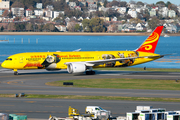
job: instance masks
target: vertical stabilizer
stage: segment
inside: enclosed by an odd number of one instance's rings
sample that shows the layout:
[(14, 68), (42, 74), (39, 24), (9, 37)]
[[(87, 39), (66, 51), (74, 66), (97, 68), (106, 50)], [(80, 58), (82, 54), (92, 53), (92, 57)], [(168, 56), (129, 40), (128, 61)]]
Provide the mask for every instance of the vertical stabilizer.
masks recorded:
[(158, 26), (149, 37), (145, 40), (143, 44), (141, 44), (141, 46), (137, 49), (136, 50), (136, 51), (143, 52), (147, 52), (154, 53), (155, 50), (159, 39), (161, 33), (163, 28), (163, 26)]

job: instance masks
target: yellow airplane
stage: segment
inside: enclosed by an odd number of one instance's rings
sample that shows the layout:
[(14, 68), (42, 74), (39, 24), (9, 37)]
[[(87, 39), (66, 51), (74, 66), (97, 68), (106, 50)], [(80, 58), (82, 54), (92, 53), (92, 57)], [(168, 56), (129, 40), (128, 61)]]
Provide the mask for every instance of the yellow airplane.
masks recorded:
[(18, 75), (18, 74), (17, 70), (28, 69), (41, 69), (54, 70), (67, 69), (68, 73), (71, 73), (76, 74), (86, 72), (86, 74), (95, 74), (95, 72), (91, 70), (94, 68), (101, 67), (124, 67), (131, 66), (144, 63), (158, 59), (164, 56), (164, 55), (155, 54), (154, 52), (163, 28), (163, 26), (158, 26), (152, 33), (143, 43), (140, 47), (133, 51), (90, 51), (58, 52), (37, 52), (21, 53), (10, 56), (3, 62), (1, 66), (4, 68), (13, 69), (14, 71), (14, 75)]

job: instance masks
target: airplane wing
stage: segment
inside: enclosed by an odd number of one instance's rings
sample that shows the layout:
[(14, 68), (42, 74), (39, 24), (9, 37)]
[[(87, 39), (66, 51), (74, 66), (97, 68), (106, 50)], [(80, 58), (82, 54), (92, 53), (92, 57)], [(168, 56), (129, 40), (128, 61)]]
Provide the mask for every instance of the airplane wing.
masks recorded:
[(151, 58), (160, 57), (161, 58), (165, 56), (172, 55), (176, 54), (177, 53), (174, 53), (170, 54), (166, 54), (154, 56), (143, 56), (138, 58)]
[(113, 62), (127, 60), (132, 60), (137, 58), (141, 58), (139, 57), (129, 57), (127, 58), (121, 58), (109, 59), (99, 60), (93, 61), (89, 61), (75, 62), (66, 62), (65, 64), (67, 65), (71, 63), (81, 63), (86, 65), (87, 66), (93, 66), (102, 65), (109, 62)]
[(63, 63), (67, 65), (71, 63), (78, 63), (85, 64), (87, 66), (95, 66), (102, 65), (109, 62), (113, 62), (120, 61), (120, 62), (124, 60), (133, 60), (139, 58), (153, 58), (160, 57), (161, 58), (167, 55), (173, 55), (171, 54), (164, 54), (166, 55), (161, 55), (151, 56), (147, 56), (135, 57), (121, 58), (107, 59), (102, 60), (88, 61), (74, 62), (69, 62)]

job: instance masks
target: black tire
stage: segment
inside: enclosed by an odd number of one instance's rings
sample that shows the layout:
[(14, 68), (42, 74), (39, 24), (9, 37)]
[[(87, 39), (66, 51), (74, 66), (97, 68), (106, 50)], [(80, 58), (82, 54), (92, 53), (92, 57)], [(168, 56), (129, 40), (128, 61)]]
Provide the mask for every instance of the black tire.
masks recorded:
[(90, 75), (90, 71), (86, 71), (86, 75)]
[(16, 71), (15, 70), (14, 75), (18, 75), (18, 72)]
[(94, 75), (95, 73), (95, 71), (86, 71), (86, 75)]
[(95, 71), (91, 71), (91, 75), (94, 75), (95, 73)]

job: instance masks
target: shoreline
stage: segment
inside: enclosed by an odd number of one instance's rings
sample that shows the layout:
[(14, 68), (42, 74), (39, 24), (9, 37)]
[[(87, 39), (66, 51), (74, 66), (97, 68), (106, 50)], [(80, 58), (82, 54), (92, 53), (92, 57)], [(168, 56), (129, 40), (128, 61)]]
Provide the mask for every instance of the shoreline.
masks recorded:
[[(0, 32), (0, 35), (60, 35), (64, 36), (68, 35), (77, 36), (75, 35), (80, 36), (148, 36), (152, 33), (144, 32), (146, 33), (93, 33), (77, 32)], [(180, 34), (166, 34), (169, 36), (180, 36)], [(162, 33), (161, 36), (164, 36), (165, 34), (166, 33)]]

